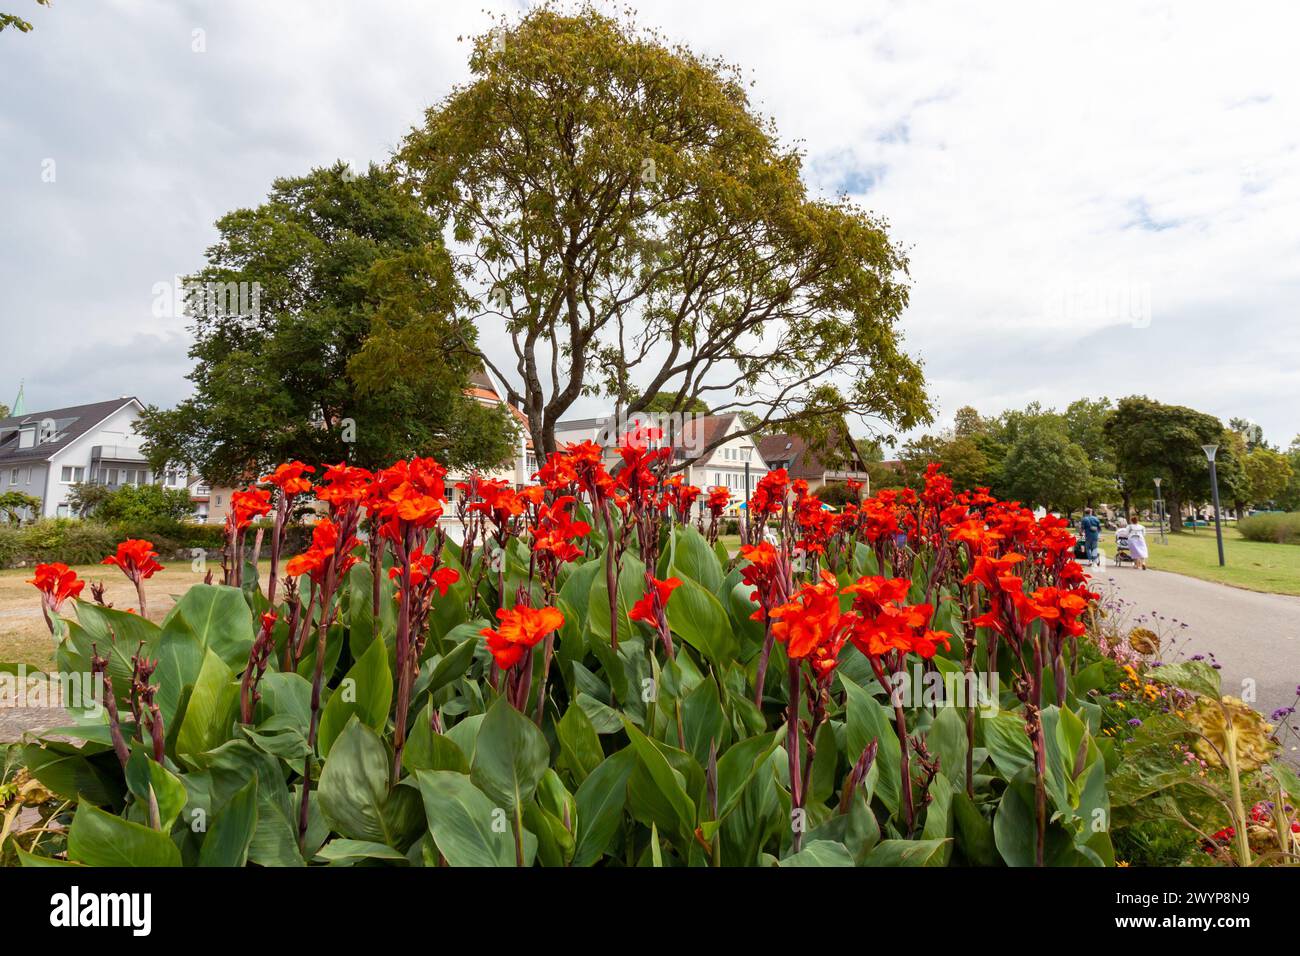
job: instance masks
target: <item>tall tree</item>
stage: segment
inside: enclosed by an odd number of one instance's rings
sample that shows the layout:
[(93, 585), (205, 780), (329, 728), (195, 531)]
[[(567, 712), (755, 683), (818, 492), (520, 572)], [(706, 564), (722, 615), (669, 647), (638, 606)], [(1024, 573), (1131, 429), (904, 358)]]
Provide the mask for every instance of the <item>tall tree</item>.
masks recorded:
[[(373, 165), (362, 174), (339, 165), (276, 181), (267, 203), (227, 214), (216, 223), (221, 238), (208, 250), (206, 266), (186, 284), (193, 323), (194, 395), (171, 410), (146, 409), (140, 425), (154, 467), (183, 462), (219, 484), (246, 481), (267, 465), (292, 458), (313, 462), (349, 461), (371, 468), (411, 454), (434, 454), (453, 465), (495, 466), (513, 456), (513, 428), (504, 409), (484, 407), (464, 394), (469, 374), (478, 367), (472, 324), (454, 317), (457, 295), (440, 229), (407, 192), (395, 186), (395, 173)], [(393, 372), (409, 356), (418, 357), (419, 375)]]
[(1256, 505), (1272, 503), (1285, 491), (1293, 473), (1291, 463), (1285, 455), (1262, 446), (1258, 446), (1246, 454), (1241, 463), (1245, 472), (1249, 500)]
[(1151, 487), (1154, 477), (1161, 477), (1172, 532), (1183, 531), (1181, 512), (1183, 505), (1195, 500), (1207, 500), (1210, 491), (1208, 466), (1202, 445), (1214, 443), (1222, 446), (1218, 462), (1221, 489), (1236, 480), (1240, 467), (1231, 449), (1226, 446), (1223, 426), (1218, 418), (1186, 407), (1163, 404), (1142, 396), (1132, 396), (1120, 400), (1115, 410), (1106, 420), (1104, 428), (1107, 439), (1115, 451), (1117, 471), (1129, 496)]
[(1053, 508), (1069, 513), (1081, 506), (1087, 498), (1091, 482), (1091, 474), (1087, 455), (1077, 443), (1071, 441), (1059, 421), (1047, 416), (1041, 416), (1023, 424), (1008, 451), (1003, 466), (1002, 481), (1009, 494), (1027, 504)]
[(672, 411), (703, 401), (715, 412), (749, 411), (745, 433), (869, 417), (907, 429), (930, 419), (921, 369), (901, 348), (896, 324), (907, 302), (906, 260), (878, 220), (847, 201), (812, 200), (802, 182), (800, 153), (779, 145), (773, 125), (753, 113), (740, 69), (664, 42), (659, 35), (584, 7), (569, 16), (545, 5), (477, 39), (470, 60), (471, 82), (454, 90), (406, 140), (398, 156), (411, 182), (435, 216), (451, 219), (465, 288), (476, 297), (475, 317), (503, 321), (513, 347), (513, 362), (493, 367), (526, 415), (535, 446), (544, 454), (555, 447), (555, 425), (582, 394), (602, 395), (624, 416), (645, 409), (654, 395), (672, 395)]

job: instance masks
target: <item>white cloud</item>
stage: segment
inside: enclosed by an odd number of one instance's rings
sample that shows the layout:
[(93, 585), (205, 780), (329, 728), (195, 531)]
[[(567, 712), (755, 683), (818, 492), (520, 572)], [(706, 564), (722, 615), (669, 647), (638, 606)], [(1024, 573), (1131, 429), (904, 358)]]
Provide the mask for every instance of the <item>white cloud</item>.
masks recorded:
[[(909, 347), (924, 357), (941, 416), (968, 402), (988, 413), (1036, 399), (1059, 406), (1080, 395), (1144, 393), (1218, 414), (1254, 417), (1277, 442), (1300, 431), (1300, 326), (1293, 317), (1300, 280), (1300, 87), (1293, 50), (1300, 14), (1285, 1), (1236, 7), (1190, 2), (1054, 4), (712, 2), (641, 0), (639, 18), (697, 49), (739, 63), (754, 82), (754, 102), (806, 151), (809, 183), (824, 194), (845, 190), (890, 221), (894, 238), (910, 249), (914, 289), (904, 326)], [(0, 107), (0, 279), (6, 292), (0, 314), (10, 346), (0, 357), (0, 383), (58, 368), (67, 394), (52, 380), (41, 402), (88, 400), (96, 348), (152, 334), (153, 401), (170, 402), (184, 394), (185, 342), (149, 315), (151, 286), (199, 263), (217, 215), (263, 197), (272, 179), (344, 156), (357, 162), (384, 157), (425, 109), (466, 76), (467, 37), (488, 26), (483, 0), (460, 3), (383, 2), (59, 5), (34, 12), (35, 33), (1, 36), (0, 82), (9, 93)], [(54, 157), (58, 182), (41, 183), (40, 162)], [(190, 52), (194, 29), (205, 30), (206, 53)], [(50, 357), (74, 340), (85, 350)]]

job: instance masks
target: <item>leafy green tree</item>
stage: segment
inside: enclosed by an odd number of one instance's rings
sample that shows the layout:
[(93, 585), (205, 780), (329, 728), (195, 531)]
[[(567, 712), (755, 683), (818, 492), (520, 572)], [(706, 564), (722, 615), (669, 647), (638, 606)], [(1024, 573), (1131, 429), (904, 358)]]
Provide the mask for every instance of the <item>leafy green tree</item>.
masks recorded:
[(1209, 471), (1202, 445), (1213, 443), (1222, 445), (1217, 464), (1221, 490), (1233, 487), (1240, 474), (1240, 466), (1231, 450), (1225, 443), (1225, 431), (1218, 418), (1186, 407), (1161, 404), (1143, 396), (1132, 396), (1120, 400), (1115, 410), (1106, 420), (1103, 430), (1115, 453), (1117, 471), (1129, 496), (1151, 487), (1154, 477), (1161, 477), (1172, 532), (1183, 531), (1181, 515), (1183, 505), (1196, 500), (1206, 501), (1210, 494)]
[(92, 516), (112, 495), (114, 490), (103, 484), (80, 482), (72, 485), (66, 499), (72, 513), (83, 518)]
[(449, 465), (494, 467), (514, 456), (514, 430), (504, 407), (488, 408), (463, 394), (470, 374), (478, 367), (472, 323), (452, 318), (457, 303), (451, 261), (443, 245), (440, 224), (395, 183), (395, 173), (374, 165), (358, 174), (341, 164), (276, 181), (267, 202), (255, 208), (235, 210), (218, 220), (219, 240), (208, 250), (207, 265), (187, 285), (189, 310), (194, 322), (194, 395), (173, 409), (147, 408), (139, 425), (155, 469), (179, 462), (217, 483), (239, 484), (273, 463), (294, 458), (312, 463), (341, 461), (373, 468), (412, 454), (433, 454)]
[(1049, 417), (1039, 417), (1023, 424), (1016, 439), (1009, 449), (1003, 467), (1002, 481), (1012, 495), (1028, 505), (1040, 505), (1069, 513), (1078, 508), (1087, 500), (1091, 477), (1088, 457), (1083, 448), (1071, 440), (1059, 422)]
[(1238, 417), (1234, 417), (1229, 420), (1228, 429), (1242, 436), (1247, 454), (1260, 447), (1267, 447), (1263, 436), (1262, 427), (1248, 419)]
[(882, 222), (848, 202), (811, 199), (802, 180), (800, 151), (780, 145), (776, 129), (750, 105), (742, 72), (584, 6), (570, 16), (545, 5), (477, 39), (470, 60), (472, 79), (432, 109), (398, 152), (403, 169), (438, 222), (445, 216), (453, 227), (465, 289), (475, 297), (475, 319), (494, 316), (503, 323), (515, 349), (512, 373), (492, 365), (527, 418), (534, 445), (543, 455), (555, 448), (555, 425), (582, 394), (611, 398), (616, 414), (636, 413), (658, 395), (672, 395), (672, 411), (702, 400), (715, 412), (754, 412), (743, 430), (811, 428), (869, 415), (907, 430), (930, 419), (921, 367), (903, 351), (895, 326), (907, 302), (906, 256), (892, 243)]
[(1300, 510), (1300, 435), (1296, 435), (1285, 454), (1288, 462), (1292, 469), (1292, 474), (1285, 487), (1278, 497), (1277, 502), (1279, 507), (1288, 511)]
[(93, 518), (108, 523), (179, 521), (192, 517), (194, 513), (194, 503), (186, 489), (171, 489), (155, 484), (140, 485), (123, 485), (111, 491), (94, 509)]
[(1249, 500), (1256, 505), (1274, 502), (1285, 491), (1294, 473), (1291, 463), (1285, 455), (1260, 445), (1249, 451), (1241, 462), (1245, 472)]
[(11, 490), (0, 495), (0, 513), (8, 523), (16, 524), (22, 520), (24, 512), (31, 514), (38, 514), (43, 501), (37, 497), (21, 492)]

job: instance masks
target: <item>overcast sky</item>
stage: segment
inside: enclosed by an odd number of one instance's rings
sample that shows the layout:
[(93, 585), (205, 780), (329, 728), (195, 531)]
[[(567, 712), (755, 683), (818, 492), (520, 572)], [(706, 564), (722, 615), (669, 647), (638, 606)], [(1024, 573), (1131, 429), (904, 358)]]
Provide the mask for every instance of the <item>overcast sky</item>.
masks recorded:
[[(903, 325), (908, 349), (922, 358), (941, 419), (966, 403), (986, 414), (1036, 401), (1060, 407), (1079, 396), (1139, 394), (1261, 423), (1269, 440), (1285, 444), (1300, 430), (1300, 140), (1300, 5), (1290, 2), (1239, 4), (1160, 3), (684, 2), (639, 0), (639, 20), (696, 49), (740, 64), (754, 81), (755, 104), (805, 149), (808, 185), (826, 196), (844, 191), (889, 220), (892, 235), (911, 255), (913, 291)], [(386, 158), (421, 112), (467, 76), (468, 44), (457, 40), (489, 27), (488, 11), (523, 7), (489, 0), (364, 2), (57, 0), (49, 10), (28, 0), (0, 0), (36, 25), (33, 33), (0, 33), (0, 402), (10, 403), (22, 377), (29, 411), (129, 394), (167, 406), (189, 394), (186, 322), (159, 305), (158, 288), (200, 265), (218, 215), (263, 199), (273, 179), (343, 158), (357, 165)]]

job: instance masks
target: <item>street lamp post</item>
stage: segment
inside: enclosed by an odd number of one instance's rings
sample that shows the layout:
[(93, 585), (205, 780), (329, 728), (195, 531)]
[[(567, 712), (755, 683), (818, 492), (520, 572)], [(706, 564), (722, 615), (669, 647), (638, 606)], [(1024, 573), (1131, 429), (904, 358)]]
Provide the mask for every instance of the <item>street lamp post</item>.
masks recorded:
[(1220, 515), (1220, 503), (1215, 460), (1218, 444), (1207, 444), (1202, 447), (1209, 463), (1215, 519), (1219, 564), (1222, 568), (1225, 564)]
[(1164, 522), (1163, 501), (1161, 493), (1161, 485), (1162, 479), (1157, 476), (1154, 481), (1156, 492), (1156, 497), (1155, 502), (1157, 513), (1157, 519), (1159, 523), (1160, 540), (1162, 544), (1167, 544)]

